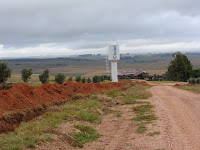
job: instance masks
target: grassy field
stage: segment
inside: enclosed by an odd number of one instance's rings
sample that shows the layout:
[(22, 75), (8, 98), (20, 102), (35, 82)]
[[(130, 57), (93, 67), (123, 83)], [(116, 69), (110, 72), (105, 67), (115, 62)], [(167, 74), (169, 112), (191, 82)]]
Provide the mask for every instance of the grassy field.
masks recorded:
[(194, 86), (182, 86), (176, 87), (184, 90), (186, 90), (196, 93), (200, 93), (200, 85), (196, 85)]
[[(29, 148), (34, 148), (44, 142), (53, 140), (52, 135), (48, 132), (58, 127), (62, 123), (68, 122), (68, 119), (72, 123), (77, 130), (74, 132), (67, 133), (66, 136), (70, 136), (70, 137), (68, 142), (73, 146), (83, 147), (84, 143), (90, 142), (95, 140), (99, 138), (100, 136), (94, 128), (93, 126), (89, 126), (84, 123), (89, 122), (92, 124), (100, 124), (102, 120), (103, 115), (110, 113), (114, 113), (118, 117), (122, 116), (120, 111), (113, 111), (109, 109), (109, 107), (116, 104), (116, 102), (113, 102), (112, 99), (118, 99), (122, 105), (127, 104), (144, 103), (136, 100), (141, 99), (146, 99), (152, 96), (148, 91), (145, 91), (150, 87), (145, 87), (140, 85), (136, 85), (127, 89), (123, 91), (118, 91), (116, 90), (112, 91), (108, 91), (104, 93), (91, 95), (90, 97), (82, 95), (78, 95), (73, 98), (74, 100), (67, 103), (59, 107), (55, 107), (38, 119), (33, 120), (28, 122), (24, 122), (13, 132), (6, 134), (0, 135), (0, 144), (2, 149), (7, 150), (14, 150)], [(76, 121), (78, 118), (82, 123), (77, 124)], [(149, 112), (149, 107), (147, 111)]]
[[(13, 59), (5, 60), (3, 61), (8, 61), (8, 65), (12, 70), (13, 74), (20, 74), (22, 68), (32, 68), (34, 74), (38, 74), (42, 73), (44, 69), (49, 68), (51, 76), (52, 75), (54, 75), (60, 72), (66, 74), (66, 76), (74, 75), (86, 75), (87, 77), (91, 77), (98, 74), (106, 73), (106, 56), (94, 56), (82, 57), (79, 56), (75, 57), (65, 57), (61, 58), (31, 59)], [(140, 69), (148, 71), (151, 75), (155, 74), (160, 75), (164, 73), (166, 71), (170, 61), (172, 60), (171, 54), (156, 54), (154, 55), (133, 55), (127, 56), (123, 55), (122, 54), (121, 59), (118, 63), (118, 69), (122, 71), (125, 70), (129, 70)], [(194, 68), (198, 68), (200, 64), (199, 59), (200, 59), (200, 55), (187, 55), (194, 67)]]

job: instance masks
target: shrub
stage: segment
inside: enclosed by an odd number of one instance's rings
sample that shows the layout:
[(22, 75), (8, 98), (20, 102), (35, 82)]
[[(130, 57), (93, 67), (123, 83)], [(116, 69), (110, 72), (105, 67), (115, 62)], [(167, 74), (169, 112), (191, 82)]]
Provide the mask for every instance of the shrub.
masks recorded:
[(65, 79), (65, 75), (62, 73), (60, 73), (56, 75), (55, 78), (55, 82), (57, 82), (59, 84), (63, 84), (63, 83)]
[(76, 76), (76, 82), (80, 82), (81, 80), (81, 76)]
[(190, 84), (200, 84), (200, 78), (190, 78), (189, 81)]
[(200, 84), (200, 78), (197, 78), (197, 79), (196, 83), (199, 84)]
[(42, 83), (43, 84), (48, 82), (49, 78), (49, 69), (45, 69), (43, 73), (40, 75), (39, 74), (39, 79)]
[(11, 69), (9, 68), (8, 67), (6, 62), (1, 62), (0, 60), (0, 83), (5, 83), (6, 82), (9, 77), (10, 79), (11, 73)]
[(85, 83), (86, 81), (85, 77), (84, 76), (81, 80), (82, 83)]
[(90, 78), (88, 78), (87, 81), (87, 83), (91, 83), (92, 82)]
[(31, 68), (27, 69), (28, 68), (23, 68), (21, 72), (21, 77), (24, 82), (28, 82), (29, 79), (31, 79), (32, 71), (32, 69)]
[(71, 75), (68, 79), (68, 81), (72, 81), (73, 77)]
[(93, 79), (92, 77), (93, 83), (97, 83), (101, 82), (101, 76), (96, 76), (98, 75), (94, 76)]
[(104, 82), (105, 78), (103, 74), (101, 77), (101, 82)]

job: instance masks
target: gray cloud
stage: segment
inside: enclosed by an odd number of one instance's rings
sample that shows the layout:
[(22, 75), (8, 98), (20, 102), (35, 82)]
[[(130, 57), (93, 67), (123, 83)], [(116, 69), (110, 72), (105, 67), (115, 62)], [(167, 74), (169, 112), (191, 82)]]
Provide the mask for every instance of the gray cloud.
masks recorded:
[[(87, 52), (94, 53), (96, 52), (92, 49), (104, 49), (106, 40), (116, 40), (120, 41), (120, 44), (125, 45), (124, 51), (134, 49), (138, 46), (134, 41), (143, 40), (142, 46), (148, 49), (152, 48), (148, 42), (151, 41), (160, 47), (160, 51), (164, 50), (158, 45), (162, 45), (178, 43), (186, 43), (184, 44), (200, 42), (200, 0), (158, 0), (134, 0), (107, 0), (58, 0), (39, 0), (5, 0), (7, 1), (0, 0), (0, 45), (4, 46), (0, 48), (0, 54), (4, 56), (9, 55), (7, 51), (17, 51), (20, 55), (25, 55), (23, 50), (26, 49), (26, 55), (36, 55), (45, 54), (34, 49), (46, 44), (48, 45), (46, 53), (50, 53), (54, 54), (56, 52), (51, 48), (55, 48), (55, 44), (62, 49), (70, 49), (71, 54), (78, 52), (83, 53)], [(190, 46), (188, 50), (195, 50), (199, 48)], [(62, 50), (58, 51), (58, 53), (63, 54)], [(133, 44), (129, 44), (131, 40)]]

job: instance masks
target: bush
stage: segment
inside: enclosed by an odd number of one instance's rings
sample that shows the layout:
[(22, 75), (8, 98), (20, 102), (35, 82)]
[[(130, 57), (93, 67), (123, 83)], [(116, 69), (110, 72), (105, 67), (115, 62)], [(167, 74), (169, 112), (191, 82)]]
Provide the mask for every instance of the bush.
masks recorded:
[(103, 74), (101, 77), (101, 82), (104, 82), (105, 78), (105, 76)]
[(23, 68), (21, 72), (21, 77), (24, 82), (28, 82), (29, 79), (31, 79), (32, 71), (32, 69), (31, 68), (27, 69), (28, 68)]
[(68, 81), (72, 81), (73, 77), (71, 75), (68, 79)]
[(95, 83), (100, 83), (101, 81), (101, 76), (96, 76), (98, 75), (94, 76), (92, 79), (94, 84)]
[(49, 69), (45, 69), (43, 73), (40, 75), (39, 74), (39, 79), (42, 83), (43, 84), (48, 82), (49, 78)]
[(87, 83), (91, 83), (92, 82), (90, 78), (88, 78), (87, 81)]
[(62, 73), (60, 73), (56, 75), (55, 78), (55, 82), (57, 82), (59, 84), (63, 84), (63, 83), (65, 79), (65, 75)]
[(82, 83), (85, 83), (86, 81), (85, 77), (84, 76), (81, 80)]
[(200, 78), (197, 78), (197, 79), (196, 83), (199, 84), (200, 84)]
[(0, 60), (0, 83), (5, 83), (6, 82), (9, 77), (10, 79), (11, 73), (11, 69), (9, 68), (8, 67), (6, 62), (1, 62)]
[(81, 76), (77, 76), (76, 78), (76, 82), (80, 82), (81, 80)]
[(200, 78), (190, 78), (189, 81), (190, 84), (200, 84)]

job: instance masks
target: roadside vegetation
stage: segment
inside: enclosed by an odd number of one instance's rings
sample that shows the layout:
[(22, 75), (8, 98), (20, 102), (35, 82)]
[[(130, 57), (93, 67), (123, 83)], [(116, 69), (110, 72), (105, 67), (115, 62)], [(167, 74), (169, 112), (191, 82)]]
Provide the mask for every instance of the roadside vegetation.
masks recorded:
[(186, 90), (196, 93), (200, 93), (200, 85), (195, 85), (193, 86), (178, 86), (176, 87), (184, 90)]
[[(41, 117), (28, 122), (24, 122), (17, 128), (12, 132), (5, 134), (0, 135), (0, 144), (3, 149), (7, 150), (16, 149), (34, 148), (44, 142), (53, 140), (51, 132), (52, 131), (59, 126), (59, 124), (68, 122), (74, 124), (75, 131), (67, 133), (65, 136), (69, 137), (67, 142), (71, 145), (77, 147), (83, 147), (85, 143), (93, 141), (98, 139), (101, 135), (95, 130), (94, 125), (102, 123), (102, 117), (107, 114), (111, 113), (116, 114), (116, 117), (121, 117), (122, 113), (121, 111), (113, 111), (108, 107), (116, 105), (119, 101), (120, 104), (127, 104), (126, 100), (128, 99), (130, 104), (145, 104), (141, 101), (136, 101), (139, 99), (147, 99), (152, 95), (146, 91), (149, 87), (145, 87), (141, 85), (135, 85), (127, 89), (123, 89), (122, 91), (116, 90), (98, 94), (94, 94), (90, 96), (81, 94), (73, 96), (72, 100), (61, 106), (57, 106), (51, 109), (42, 116)], [(147, 127), (140, 126), (137, 130), (142, 133)], [(148, 104), (147, 108), (144, 108), (150, 111), (150, 104)], [(88, 121), (91, 125), (87, 125)]]

